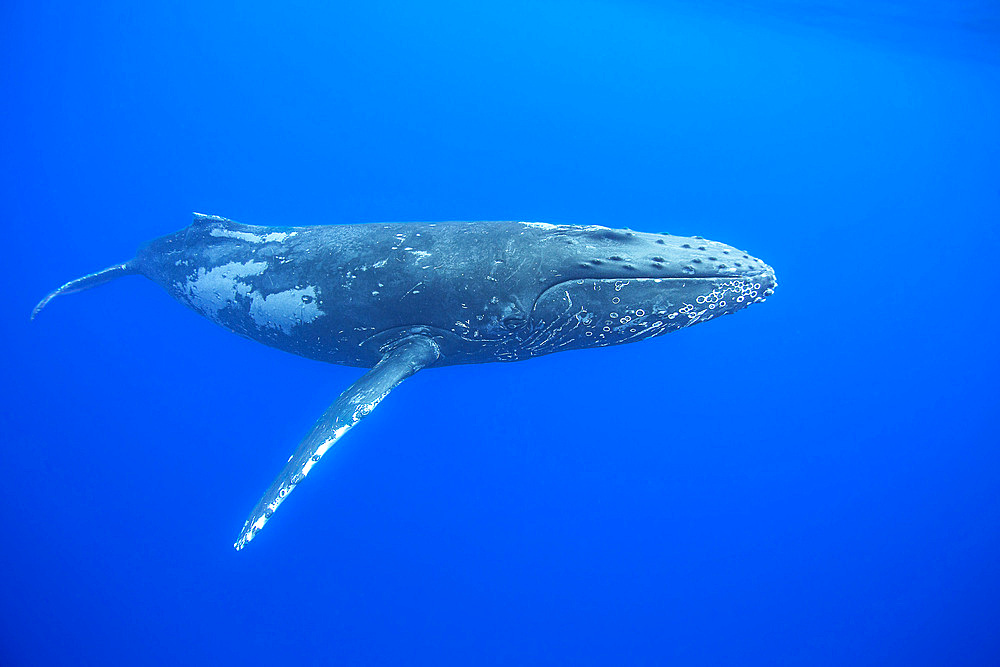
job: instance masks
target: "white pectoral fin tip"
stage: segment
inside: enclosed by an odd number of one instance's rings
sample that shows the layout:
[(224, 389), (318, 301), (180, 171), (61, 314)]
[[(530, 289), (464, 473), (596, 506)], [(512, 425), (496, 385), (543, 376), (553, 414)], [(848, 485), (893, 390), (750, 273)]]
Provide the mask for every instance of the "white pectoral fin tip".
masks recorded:
[(131, 262), (125, 262), (84, 276), (68, 282), (50, 293), (39, 302), (33, 310), (30, 319), (34, 320), (41, 311), (51, 300), (58, 296), (77, 292), (101, 285), (121, 276), (134, 274), (139, 271), (133, 267)]
[(245, 547), (256, 535), (266, 523), (274, 511), (270, 510), (252, 521), (248, 519), (244, 526), (238, 539), (233, 546), (238, 551)]
[[(298, 449), (289, 459), (281, 473), (259, 502), (245, 523), (238, 539), (234, 544), (235, 550), (240, 550), (253, 539), (295, 487), (306, 477), (314, 466), (338, 439), (350, 429), (350, 425), (338, 425), (325, 422), (334, 408), (340, 408), (342, 399), (338, 399), (320, 421), (319, 425), (303, 442)], [(342, 412), (338, 409), (335, 416)]]

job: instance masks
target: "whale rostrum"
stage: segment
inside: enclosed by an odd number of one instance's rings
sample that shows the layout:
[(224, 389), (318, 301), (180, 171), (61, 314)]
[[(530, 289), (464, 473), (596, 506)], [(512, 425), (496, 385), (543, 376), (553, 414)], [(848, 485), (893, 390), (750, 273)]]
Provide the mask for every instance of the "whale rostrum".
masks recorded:
[(239, 550), (251, 541), (291, 491), (340, 437), (367, 415), (402, 381), (425, 367), (520, 360), (560, 351), (608, 346), (649, 339), (739, 310), (770, 297), (777, 283), (772, 269), (760, 260), (730, 246), (704, 239), (602, 227), (507, 221), (360, 224), (280, 227), (247, 225), (216, 216), (196, 214), (192, 225), (144, 245), (133, 259), (69, 282), (46, 296), (32, 312), (32, 320), (54, 297), (94, 287), (124, 275), (141, 275), (153, 280), (183, 304), (237, 334), (311, 359), (370, 369), (335, 400), (305, 437), (247, 519), (234, 546)]

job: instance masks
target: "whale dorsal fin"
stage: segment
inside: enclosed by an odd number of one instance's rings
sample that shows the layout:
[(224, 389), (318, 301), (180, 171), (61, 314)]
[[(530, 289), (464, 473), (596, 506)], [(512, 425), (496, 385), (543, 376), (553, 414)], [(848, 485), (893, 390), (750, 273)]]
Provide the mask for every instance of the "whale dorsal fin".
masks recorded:
[(234, 546), (238, 551), (252, 540), (295, 486), (302, 481), (319, 460), (341, 436), (364, 417), (368, 415), (391, 390), (411, 375), (435, 362), (440, 354), (437, 344), (430, 338), (420, 335), (411, 335), (386, 350), (380, 361), (339, 396), (316, 423), (300, 444), (277, 477), (257, 504), (247, 520)]
[(192, 224), (197, 225), (202, 225), (218, 223), (229, 224), (239, 224), (234, 221), (225, 217), (194, 212), (192, 215), (193, 217)]

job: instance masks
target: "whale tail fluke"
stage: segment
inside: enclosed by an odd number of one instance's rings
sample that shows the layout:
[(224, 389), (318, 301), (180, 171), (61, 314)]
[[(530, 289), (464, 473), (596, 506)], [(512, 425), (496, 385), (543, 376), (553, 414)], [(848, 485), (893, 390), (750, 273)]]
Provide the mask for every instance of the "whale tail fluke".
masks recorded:
[(89, 274), (66, 283), (50, 293), (37, 304), (31, 313), (31, 320), (35, 319), (40, 311), (54, 298), (61, 295), (82, 291), (105, 283), (122, 276), (140, 273), (132, 261), (123, 263), (115, 265), (94, 273)]

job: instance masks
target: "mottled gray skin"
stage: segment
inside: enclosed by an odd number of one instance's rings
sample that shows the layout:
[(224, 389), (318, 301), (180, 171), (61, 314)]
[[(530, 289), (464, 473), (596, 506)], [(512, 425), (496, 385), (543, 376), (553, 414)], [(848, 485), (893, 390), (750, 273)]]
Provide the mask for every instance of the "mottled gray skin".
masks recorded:
[(331, 405), (294, 452), (248, 518), (235, 545), (239, 550), (252, 540), (281, 503), (339, 438), (369, 413), (398, 384), (417, 371), (432, 366), (519, 360), (559, 351), (627, 343), (650, 338), (744, 308), (769, 296), (776, 284), (773, 269), (742, 251), (697, 237), (690, 238), (596, 227), (514, 222), (387, 223), (336, 226), (268, 227), (244, 225), (214, 216), (196, 215), (193, 225), (147, 244), (133, 260), (70, 282), (47, 296), (35, 309), (33, 317), (55, 296), (85, 289), (127, 274), (142, 274), (209, 319), (241, 335), (305, 357), (333, 363), (371, 368)]
[(648, 338), (740, 309), (763, 298), (775, 283), (773, 271), (761, 261), (731, 247), (702, 239), (590, 227), (512, 222), (393, 223), (300, 227), (264, 227), (244, 225), (216, 217), (199, 216), (190, 227), (149, 243), (131, 263), (134, 269), (165, 287), (176, 299), (238, 334), (305, 357), (344, 365), (372, 367), (381, 359), (384, 344), (417, 332), (434, 339), (442, 351), (436, 365), (518, 360), (558, 351), (623, 343)]

